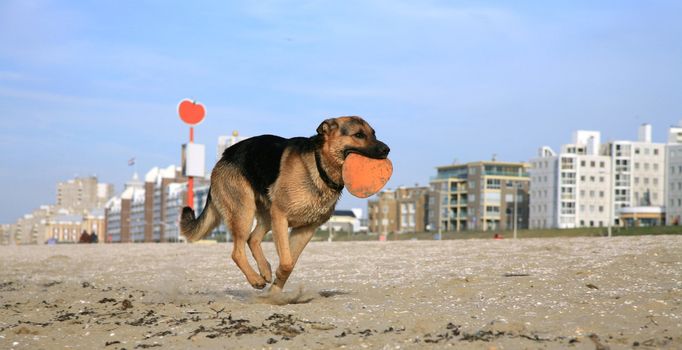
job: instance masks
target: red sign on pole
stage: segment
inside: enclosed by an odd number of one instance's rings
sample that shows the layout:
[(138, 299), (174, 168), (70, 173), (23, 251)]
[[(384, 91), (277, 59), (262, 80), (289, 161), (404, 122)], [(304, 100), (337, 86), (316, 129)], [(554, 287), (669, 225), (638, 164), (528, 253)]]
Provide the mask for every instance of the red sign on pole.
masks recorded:
[(205, 114), (205, 110), (203, 105), (194, 101), (188, 99), (184, 99), (179, 103), (178, 108), (178, 112), (180, 117), (182, 121), (192, 126), (196, 125), (202, 122), (204, 118)]
[[(183, 99), (178, 106), (178, 113), (183, 122), (189, 124), (190, 128), (190, 138), (189, 142), (193, 144), (194, 138), (194, 126), (202, 122), (206, 113), (203, 105), (188, 99)], [(188, 176), (187, 207), (194, 208), (194, 180), (193, 176)]]

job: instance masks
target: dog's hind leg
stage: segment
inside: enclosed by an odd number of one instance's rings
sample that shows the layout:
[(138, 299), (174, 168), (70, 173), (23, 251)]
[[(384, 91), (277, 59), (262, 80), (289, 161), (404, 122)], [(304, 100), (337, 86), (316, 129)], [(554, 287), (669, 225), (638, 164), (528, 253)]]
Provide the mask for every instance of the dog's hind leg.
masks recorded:
[(233, 247), (232, 258), (234, 261), (244, 274), (248, 281), (254, 288), (261, 289), (265, 287), (266, 283), (265, 279), (254, 270), (249, 263), (245, 251), (246, 242), (250, 232), (254, 217), (255, 210), (250, 208), (242, 207), (239, 213), (234, 214), (230, 221), (230, 227), (233, 237)]
[(261, 289), (265, 287), (266, 283), (264, 279), (250, 266), (245, 251), (245, 245), (251, 231), (256, 211), (256, 205), (253, 191), (249, 187), (245, 185), (246, 181), (241, 176), (234, 176), (228, 179), (232, 181), (216, 181), (212, 186), (216, 206), (232, 233), (233, 243), (232, 259), (243, 273), (250, 284), (255, 288)]
[(257, 263), (260, 274), (268, 283), (272, 282), (272, 277), (271, 266), (264, 254), (261, 245), (264, 236), (271, 228), (269, 217), (269, 215), (259, 213), (257, 216), (257, 225), (251, 233), (248, 239), (248, 244), (253, 256)]

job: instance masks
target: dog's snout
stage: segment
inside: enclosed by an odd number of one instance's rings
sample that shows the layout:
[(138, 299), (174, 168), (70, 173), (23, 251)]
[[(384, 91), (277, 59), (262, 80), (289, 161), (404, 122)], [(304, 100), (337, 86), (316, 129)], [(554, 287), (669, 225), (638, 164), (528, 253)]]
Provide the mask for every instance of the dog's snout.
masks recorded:
[(390, 149), (387, 145), (382, 142), (379, 142), (378, 146), (377, 144), (377, 152), (380, 156), (385, 157), (389, 154), (390, 150)]

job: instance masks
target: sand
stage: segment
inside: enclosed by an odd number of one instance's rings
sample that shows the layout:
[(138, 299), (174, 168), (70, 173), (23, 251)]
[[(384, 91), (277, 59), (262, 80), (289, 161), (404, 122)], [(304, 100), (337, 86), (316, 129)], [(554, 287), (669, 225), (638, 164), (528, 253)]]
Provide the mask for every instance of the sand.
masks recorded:
[[(252, 289), (230, 258), (231, 245), (163, 244), (79, 245), (0, 247), (0, 349), (81, 349), (292, 348), (361, 348), (382, 349), (455, 347), (465, 349), (511, 349), (564, 348), (577, 349), (682, 348), (682, 236), (642, 236), (634, 237), (381, 242), (311, 243), (305, 250), (280, 299), (264, 297), (265, 292)], [(277, 260), (273, 244), (264, 243), (265, 252), (274, 267)]]

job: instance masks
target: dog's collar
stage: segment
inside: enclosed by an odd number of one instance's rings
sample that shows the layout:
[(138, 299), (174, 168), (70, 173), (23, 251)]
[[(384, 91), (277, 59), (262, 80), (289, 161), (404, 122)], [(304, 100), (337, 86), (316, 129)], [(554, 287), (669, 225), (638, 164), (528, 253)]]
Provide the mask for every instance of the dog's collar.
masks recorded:
[(320, 155), (318, 151), (314, 152), (316, 164), (318, 172), (321, 178), (325, 183), (328, 187), (337, 192), (341, 192), (343, 190), (344, 186), (343, 184), (339, 184), (335, 183), (332, 179), (331, 180), (325, 170), (323, 168), (321, 163), (321, 159)]

